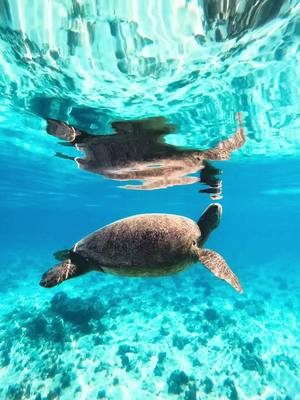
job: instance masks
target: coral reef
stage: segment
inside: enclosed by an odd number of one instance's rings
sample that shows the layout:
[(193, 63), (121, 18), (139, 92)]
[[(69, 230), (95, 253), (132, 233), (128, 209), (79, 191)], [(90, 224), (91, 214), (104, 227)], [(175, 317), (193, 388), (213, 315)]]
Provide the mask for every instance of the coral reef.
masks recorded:
[(127, 279), (105, 276), (100, 281), (88, 276), (83, 281), (73, 280), (53, 291), (33, 290), (36, 274), (26, 277), (26, 284), (3, 296), (0, 329), (0, 358), (1, 376), (0, 397), (9, 400), (52, 400), (80, 399), (125, 400), (129, 395), (132, 400), (163, 398), (167, 400), (193, 400), (217, 398), (236, 400), (242, 398), (295, 399), (300, 392), (299, 323), (294, 310), (299, 308), (300, 300), (290, 288), (297, 284), (286, 279), (276, 286), (281, 296), (267, 296), (259, 274), (251, 281), (255, 288), (255, 297), (250, 292), (240, 297), (214, 280), (210, 285), (204, 278), (202, 287), (196, 272), (191, 271), (181, 276), (155, 280), (141, 279)]

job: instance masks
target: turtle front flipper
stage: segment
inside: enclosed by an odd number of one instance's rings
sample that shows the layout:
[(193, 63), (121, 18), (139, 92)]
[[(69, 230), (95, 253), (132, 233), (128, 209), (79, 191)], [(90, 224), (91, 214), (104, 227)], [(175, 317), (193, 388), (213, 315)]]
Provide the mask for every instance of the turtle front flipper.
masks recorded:
[(60, 152), (56, 152), (55, 155), (55, 157), (62, 158), (62, 159), (66, 159), (70, 160), (75, 161), (75, 157), (66, 155), (65, 154)]
[(200, 262), (216, 276), (221, 279), (224, 280), (232, 286), (236, 290), (241, 293), (244, 291), (240, 284), (238, 279), (221, 255), (214, 251), (206, 249), (201, 249), (197, 248), (195, 251)]
[(53, 267), (43, 274), (42, 278), (39, 284), (44, 287), (49, 288), (53, 287), (61, 283), (66, 280), (80, 275), (83, 273), (78, 266), (73, 263), (69, 258), (61, 263)]
[(217, 228), (220, 222), (222, 213), (222, 208), (221, 204), (215, 203), (211, 203), (206, 209), (201, 216), (197, 224), (198, 224), (201, 233), (201, 237), (198, 241), (198, 246), (202, 247), (204, 243), (205, 243), (209, 236), (212, 231)]

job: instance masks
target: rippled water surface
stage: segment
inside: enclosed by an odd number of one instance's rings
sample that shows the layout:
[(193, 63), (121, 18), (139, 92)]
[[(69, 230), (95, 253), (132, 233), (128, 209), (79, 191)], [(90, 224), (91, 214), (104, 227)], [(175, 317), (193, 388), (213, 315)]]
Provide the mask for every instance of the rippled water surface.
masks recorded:
[[(0, 399), (30, 399), (121, 399), (235, 399), (300, 400), (300, 290), (299, 257), (300, 197), (299, 64), (300, 8), (297, 0), (219, 1), (201, 0), (124, 0), (1, 0), (0, 5), (0, 154), (1, 186), (0, 209), (1, 268), (0, 281)], [(100, 227), (122, 218), (141, 213), (166, 213), (183, 215), (197, 222), (203, 211), (214, 200), (223, 206), (222, 221), (204, 245), (222, 254), (245, 288), (242, 295), (214, 276), (199, 263), (175, 276), (152, 278), (129, 278), (94, 272), (65, 282), (51, 290), (39, 286), (42, 274), (57, 263), (52, 254), (59, 250), (70, 248), (79, 240)], [(246, 133), (245, 145), (241, 138)]]

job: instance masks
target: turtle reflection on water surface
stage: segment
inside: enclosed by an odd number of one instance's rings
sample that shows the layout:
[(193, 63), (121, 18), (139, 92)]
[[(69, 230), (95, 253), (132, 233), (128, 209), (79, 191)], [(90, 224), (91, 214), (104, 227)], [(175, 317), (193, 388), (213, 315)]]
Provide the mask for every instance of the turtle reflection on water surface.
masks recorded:
[(167, 122), (164, 117), (157, 117), (139, 120), (114, 121), (111, 125), (115, 133), (108, 135), (95, 135), (87, 133), (63, 122), (52, 119), (47, 119), (47, 133), (67, 142), (85, 154), (85, 157), (73, 157), (60, 153), (55, 154), (59, 157), (74, 160), (79, 168), (115, 180), (123, 181), (134, 180), (139, 180), (143, 183), (136, 185), (126, 185), (122, 188), (145, 190), (158, 189), (178, 185), (192, 184), (199, 181), (199, 177), (187, 176), (201, 170), (200, 181), (211, 188), (201, 190), (212, 194), (212, 198), (219, 198), (221, 190), (221, 180), (215, 177), (222, 171), (211, 166), (207, 160), (226, 160), (230, 158), (231, 152), (241, 147), (245, 142), (245, 134), (244, 129), (241, 125), (241, 116), (239, 112), (238, 117), (239, 125), (234, 135), (229, 138), (218, 143), (215, 147), (202, 151), (190, 149), (185, 149), (168, 144), (164, 140), (165, 136), (175, 131), (175, 126)]

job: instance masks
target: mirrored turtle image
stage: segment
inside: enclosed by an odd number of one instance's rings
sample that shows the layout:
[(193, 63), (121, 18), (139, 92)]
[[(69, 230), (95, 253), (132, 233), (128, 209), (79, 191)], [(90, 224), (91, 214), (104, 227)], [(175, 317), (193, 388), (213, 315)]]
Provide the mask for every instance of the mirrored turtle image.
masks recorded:
[[(206, 32), (206, 39), (214, 41), (219, 42), (238, 37), (242, 37), (247, 31), (256, 29), (264, 25), (274, 19), (278, 16), (285, 0), (246, 1), (242, 3), (239, 1), (229, 1), (225, 2), (219, 1), (203, 0), (204, 25)], [(198, 39), (200, 42), (205, 40), (205, 36), (199, 35)]]
[(168, 123), (164, 117), (157, 117), (139, 120), (114, 121), (111, 125), (115, 134), (103, 135), (96, 135), (85, 132), (63, 122), (52, 119), (47, 119), (47, 133), (67, 142), (68, 145), (73, 146), (85, 154), (85, 157), (72, 157), (62, 153), (56, 153), (56, 156), (75, 161), (80, 169), (93, 173), (102, 175), (113, 180), (126, 181), (137, 180), (143, 183), (132, 185), (124, 185), (123, 189), (148, 190), (166, 188), (170, 186), (192, 184), (199, 181), (199, 177), (189, 175), (201, 170), (200, 181), (210, 187), (202, 190), (211, 194), (212, 198), (220, 198), (221, 190), (221, 180), (215, 176), (222, 171), (213, 167), (207, 160), (226, 160), (230, 158), (231, 152), (241, 147), (245, 142), (245, 132), (242, 126), (241, 114), (238, 114), (239, 125), (234, 135), (227, 139), (218, 143), (215, 147), (204, 151), (189, 149), (185, 149), (166, 143), (164, 139), (169, 134), (175, 132), (175, 125)]
[(130, 217), (117, 221), (96, 231), (79, 241), (69, 250), (58, 251), (54, 256), (62, 262), (43, 274), (40, 285), (49, 288), (55, 286), (68, 279), (79, 276), (91, 271), (134, 277), (155, 277), (175, 274), (185, 269), (189, 266), (199, 261), (217, 277), (224, 280), (239, 292), (243, 290), (237, 278), (221, 255), (212, 250), (204, 249), (203, 246), (211, 232), (219, 225), (222, 209), (221, 204), (211, 204), (204, 212), (197, 223), (183, 216), (166, 214), (143, 214)]

